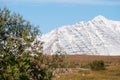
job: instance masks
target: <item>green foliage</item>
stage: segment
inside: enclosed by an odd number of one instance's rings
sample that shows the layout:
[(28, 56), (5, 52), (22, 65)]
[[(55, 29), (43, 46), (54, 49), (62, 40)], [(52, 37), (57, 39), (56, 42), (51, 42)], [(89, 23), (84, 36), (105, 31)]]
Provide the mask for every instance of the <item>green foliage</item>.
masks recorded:
[(81, 64), (81, 66), (79, 67), (84, 68), (89, 68), (90, 66), (88, 63), (86, 64)]
[(91, 69), (94, 70), (104, 70), (105, 68), (105, 66), (104, 61), (101, 60), (99, 61), (96, 60), (94, 61), (89, 64)]
[[(38, 41), (37, 40), (34, 42), (34, 46), (30, 44), (35, 40), (35, 38), (39, 32), (38, 28), (32, 25), (27, 21), (23, 19), (21, 15), (14, 13), (15, 14), (11, 14), (9, 10), (6, 8), (2, 9), (0, 9), (0, 80), (35, 80), (50, 80), (52, 76), (51, 74), (51, 70), (49, 67), (49, 65), (47, 65), (48, 61), (46, 61), (46, 58), (44, 54), (43, 56), (41, 49), (42, 51), (42, 43)], [(40, 43), (40, 47), (38, 47), (38, 44)], [(34, 54), (34, 56), (31, 55)]]
[(66, 61), (67, 63), (66, 58), (67, 58), (65, 53), (60, 51), (57, 51), (56, 54), (52, 55), (51, 67), (54, 68), (66, 68), (67, 66), (67, 64)]

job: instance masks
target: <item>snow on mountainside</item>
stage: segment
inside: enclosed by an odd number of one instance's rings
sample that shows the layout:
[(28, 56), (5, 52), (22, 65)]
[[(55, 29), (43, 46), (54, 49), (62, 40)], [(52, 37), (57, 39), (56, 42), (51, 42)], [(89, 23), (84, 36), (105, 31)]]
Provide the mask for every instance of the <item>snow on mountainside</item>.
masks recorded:
[(41, 37), (41, 40), (45, 42), (44, 46), (43, 44), (44, 53), (49, 54), (53, 54), (57, 51), (59, 50), (64, 51), (68, 54), (74, 54), (91, 55), (120, 55), (120, 21), (115, 21), (109, 20), (105, 18), (102, 16), (98, 16), (93, 19), (93, 20), (86, 22), (81, 22), (74, 25), (69, 25), (58, 28), (46, 34)]

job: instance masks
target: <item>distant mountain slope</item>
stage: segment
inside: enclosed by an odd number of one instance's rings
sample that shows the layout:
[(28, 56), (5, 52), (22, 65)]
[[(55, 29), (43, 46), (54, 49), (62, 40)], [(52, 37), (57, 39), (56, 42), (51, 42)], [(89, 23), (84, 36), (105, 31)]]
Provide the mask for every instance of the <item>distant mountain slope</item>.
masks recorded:
[(120, 55), (120, 21), (115, 21), (109, 20), (102, 16), (98, 16), (93, 19), (93, 20), (86, 22), (81, 22), (74, 25), (69, 25), (61, 27), (50, 32), (46, 34), (41, 37), (41, 40), (45, 42), (44, 47), (44, 53), (49, 54), (53, 54), (57, 51), (60, 50), (66, 52), (68, 54), (75, 54), (92, 55)]

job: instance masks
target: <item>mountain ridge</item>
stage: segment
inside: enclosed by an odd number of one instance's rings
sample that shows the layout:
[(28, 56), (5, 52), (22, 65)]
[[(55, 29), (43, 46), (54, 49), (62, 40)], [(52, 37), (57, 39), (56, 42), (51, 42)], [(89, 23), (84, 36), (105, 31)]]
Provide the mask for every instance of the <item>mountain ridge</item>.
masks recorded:
[(41, 37), (41, 41), (45, 42), (44, 43), (43, 48), (44, 53), (47, 54), (54, 54), (58, 51), (60, 51), (64, 52), (68, 54), (72, 54), (89, 55), (120, 55), (120, 34), (120, 21), (116, 21), (110, 20), (106, 18), (103, 16), (100, 15), (94, 18), (90, 21), (84, 22), (84, 21), (77, 23), (73, 25), (69, 25), (60, 27), (46, 34)]

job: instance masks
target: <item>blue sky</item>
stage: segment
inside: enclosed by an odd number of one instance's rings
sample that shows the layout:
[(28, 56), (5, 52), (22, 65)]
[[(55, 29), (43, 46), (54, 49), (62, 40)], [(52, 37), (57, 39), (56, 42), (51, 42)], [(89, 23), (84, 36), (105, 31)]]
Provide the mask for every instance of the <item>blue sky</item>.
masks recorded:
[(87, 21), (93, 19), (95, 16), (102, 15), (109, 19), (115, 20), (119, 20), (120, 22), (120, 0), (0, 0), (0, 8), (6, 7), (10, 9), (13, 12), (20, 13), (25, 19), (29, 20), (32, 24), (41, 26), (40, 27), (40, 29), (43, 34), (49, 32), (54, 29), (58, 27), (60, 27), (64, 25), (69, 25), (77, 23), (81, 21)]

